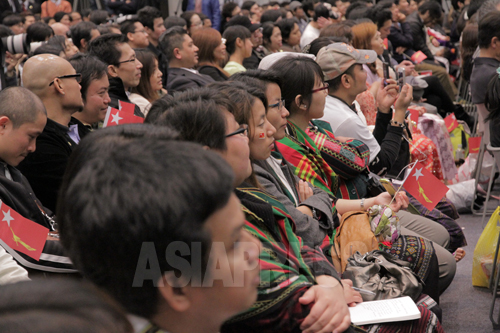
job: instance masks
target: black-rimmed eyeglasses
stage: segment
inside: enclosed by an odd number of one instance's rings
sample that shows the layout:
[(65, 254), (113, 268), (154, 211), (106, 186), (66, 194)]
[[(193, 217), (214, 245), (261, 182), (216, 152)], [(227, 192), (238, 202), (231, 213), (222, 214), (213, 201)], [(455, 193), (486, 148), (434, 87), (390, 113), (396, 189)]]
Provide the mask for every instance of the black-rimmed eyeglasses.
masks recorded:
[(277, 107), (280, 112), (285, 104), (285, 100), (283, 99), (278, 102), (274, 104), (268, 105), (268, 108), (275, 108)]
[(248, 134), (248, 125), (246, 124), (242, 124), (239, 129), (233, 132), (226, 135), (226, 138), (237, 135), (244, 134), (246, 137)]
[(133, 57), (132, 59), (121, 61), (116, 64), (119, 64), (131, 62), (135, 62), (136, 61), (136, 57)]
[(56, 79), (62, 79), (71, 78), (75, 78), (78, 83), (80, 83), (82, 79), (82, 74), (80, 73), (75, 73), (77, 74), (72, 74), (60, 76), (56, 77), (53, 81), (49, 83), (49, 86), (53, 85)]

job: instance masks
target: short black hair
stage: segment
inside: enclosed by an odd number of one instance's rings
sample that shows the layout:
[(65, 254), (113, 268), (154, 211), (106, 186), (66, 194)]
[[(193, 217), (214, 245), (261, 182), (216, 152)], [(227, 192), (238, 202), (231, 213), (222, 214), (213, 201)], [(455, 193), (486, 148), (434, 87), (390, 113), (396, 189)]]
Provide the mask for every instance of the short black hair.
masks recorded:
[(319, 5), (317, 5), (314, 9), (314, 13), (313, 20), (316, 21), (321, 17), (326, 18), (328, 19), (330, 16), (330, 10), (325, 6), (321, 4)]
[(9, 15), (4, 18), (2, 23), (7, 26), (10, 27), (16, 25), (20, 23), (24, 23), (24, 19), (21, 15), (15, 14), (11, 14), (13, 15)]
[(276, 84), (281, 87), (282, 81), (278, 73), (272, 70), (252, 69), (246, 71), (237, 73), (231, 76), (231, 80), (245, 82), (245, 77), (256, 79), (262, 82), (264, 86), (263, 88), (267, 89), (267, 84), (272, 83)]
[(146, 6), (138, 11), (137, 14), (138, 19), (143, 25), (143, 26), (148, 28), (152, 30), (154, 30), (154, 20), (157, 18), (162, 18), (161, 12), (156, 8), (151, 6)]
[[(188, 30), (191, 26), (191, 18), (195, 15), (199, 15), (197, 12), (193, 11), (185, 11), (187, 12), (183, 12), (180, 17), (184, 19), (186, 22), (186, 26)], [(200, 18), (201, 20), (201, 17)]]
[(442, 14), (442, 8), (440, 4), (438, 2), (434, 1), (427, 1), (425, 2), (419, 6), (418, 10), (420, 14), (424, 14), (429, 11), (430, 18), (434, 20), (439, 19), (441, 18)]
[(69, 15), (68, 16), (71, 22), (72, 20), (72, 18), (70, 14), (63, 11), (58, 11), (60, 12), (56, 12), (53, 17), (56, 22), (60, 22), (65, 15)]
[(0, 24), (0, 38), (6, 37), (14, 35), (14, 32), (8, 27), (6, 25)]
[(47, 114), (43, 103), (38, 96), (29, 90), (23, 87), (12, 86), (14, 87), (8, 87), (0, 91), (0, 105), (3, 105), (0, 109), (0, 116), (7, 116), (12, 123), (14, 128), (17, 128), (26, 123), (31, 123), (35, 121), (39, 113)]
[(262, 25), (263, 44), (264, 43), (271, 43), (271, 37), (273, 33), (275, 27), (280, 27), (276, 24), (271, 22), (267, 22)]
[(107, 65), (103, 62), (94, 56), (89, 54), (77, 53), (69, 61), (74, 68), (77, 73), (81, 73), (82, 77), (81, 82), (80, 82), (82, 98), (85, 103), (86, 100), (86, 96), (88, 88), (92, 81), (98, 80), (107, 75)]
[(174, 26), (166, 31), (160, 36), (159, 41), (159, 48), (164, 52), (167, 57), (169, 61), (174, 58), (174, 49), (177, 48), (181, 49), (184, 42), (184, 37), (187, 33), (183, 28), (178, 26)]
[(13, 284), (8, 284), (0, 286), (0, 326), (3, 332), (50, 332), (54, 333), (71, 332), (75, 333), (92, 332), (127, 333), (135, 332), (121, 306), (102, 291), (89, 283), (83, 283), (74, 279), (67, 279), (57, 278), (55, 279), (33, 279), (33, 281), (23, 281)]
[(251, 38), (251, 34), (249, 30), (245, 27), (240, 25), (234, 25), (236, 26), (231, 26), (226, 28), (223, 34), (223, 38), (227, 39), (226, 40), (226, 52), (230, 55), (234, 53), (236, 49), (236, 42), (237, 38), (239, 38), (243, 41), (245, 41), (245, 39)]
[[(194, 265), (193, 279), (204, 278), (212, 239), (203, 225), (211, 215), (226, 205), (232, 193), (233, 174), (231, 168), (218, 154), (204, 149), (198, 144), (176, 141), (160, 135), (171, 131), (166, 127), (140, 124), (135, 124), (133, 133), (123, 131), (123, 126), (108, 127), (87, 135), (74, 150), (68, 164), (61, 188), (57, 214), (62, 242), (73, 262), (85, 278), (107, 291), (124, 306), (128, 312), (150, 319), (157, 313), (161, 298), (157, 283), (164, 273), (175, 271), (171, 257), (165, 258), (167, 247), (174, 242), (182, 242), (190, 248), (196, 245), (201, 251), (190, 251), (193, 256), (200, 255), (201, 267)], [(148, 269), (144, 259), (151, 255), (158, 259), (158, 269)], [(148, 271), (148, 276), (139, 277), (138, 267)], [(190, 262), (191, 255), (182, 257)]]
[(186, 20), (180, 17), (174, 16), (170, 16), (166, 18), (165, 17), (164, 24), (165, 28), (168, 29), (175, 26), (179, 26), (182, 27), (187, 26), (187, 24)]
[(219, 151), (223, 151), (227, 150), (225, 137), (226, 129), (226, 120), (220, 107), (212, 100), (203, 100), (200, 98), (194, 101), (185, 101), (181, 103), (177, 103), (166, 112), (161, 115), (154, 124), (168, 126), (179, 132), (180, 139), (184, 141), (195, 142)]
[(26, 42), (28, 45), (33, 42), (41, 42), (46, 41), (46, 39), (51, 37), (55, 34), (54, 33), (53, 29), (45, 23), (43, 22), (35, 22), (28, 27), (27, 32), (26, 38)]
[(262, 14), (260, 22), (262, 24), (268, 22), (276, 23), (276, 20), (282, 16), (280, 15), (282, 15), (280, 10), (267, 10)]
[(282, 95), (285, 100), (285, 107), (292, 113), (292, 104), (295, 100), (296, 96), (302, 95), (304, 101), (306, 102), (310, 101), (313, 89), (318, 79), (323, 80), (324, 76), (323, 72), (318, 64), (312, 59), (304, 57), (292, 57), (288, 56), (279, 60), (271, 66), (272, 70), (276, 71), (282, 80), (282, 85), (281, 87)]
[(147, 115), (144, 121), (145, 124), (155, 124), (158, 118), (171, 107), (175, 104), (174, 99), (172, 95), (166, 94), (152, 103)]
[(140, 21), (136, 18), (134, 19), (130, 19), (126, 20), (121, 23), (120, 24), (120, 30), (122, 34), (126, 36), (129, 33), (134, 33), (135, 29), (135, 23)]
[(349, 45), (347, 38), (343, 37), (318, 37), (310, 43), (308, 53), (317, 56), (318, 53), (320, 49), (333, 43), (340, 42), (344, 42)]
[(382, 28), (384, 26), (385, 22), (390, 21), (392, 22), (392, 12), (388, 9), (382, 9), (384, 10), (380, 10), (372, 11), (370, 19), (376, 24), (378, 29)]
[(71, 37), (74, 44), (78, 49), (81, 49), (82, 45), (81, 44), (81, 39), (83, 39), (88, 43), (89, 43), (92, 37), (91, 33), (92, 31), (97, 29), (97, 25), (92, 22), (84, 21), (81, 22), (75, 25), (70, 28)]
[(126, 36), (119, 34), (107, 34), (99, 37), (90, 42), (88, 49), (88, 53), (96, 57), (104, 62), (105, 64), (118, 66), (118, 63), (122, 53), (118, 50), (117, 45), (126, 43), (127, 41)]
[[(367, 3), (364, 1), (353, 1), (349, 6), (346, 10), (346, 11), (345, 15), (346, 19), (354, 19), (358, 18), (359, 13), (364, 12), (366, 18), (368, 10)], [(351, 18), (351, 13), (353, 13), (354, 18)]]
[(500, 41), (500, 12), (496, 11), (495, 12), (491, 12), (485, 15), (483, 19), (479, 22), (478, 29), (478, 46), (481, 48), (486, 49), (490, 47), (492, 38), (497, 37)]
[(105, 10), (94, 10), (90, 12), (89, 19), (92, 22), (97, 25), (104, 24), (108, 22), (109, 13)]
[(241, 8), (242, 10), (246, 10), (250, 11), (251, 7), (258, 2), (250, 0), (249, 0), (243, 2)]
[(283, 41), (287, 41), (289, 37), (291, 32), (296, 24), (298, 25), (298, 22), (296, 18), (291, 18), (289, 19), (283, 19), (276, 23), (276, 24), (280, 29)]
[(65, 51), (63, 47), (59, 44), (43, 44), (34, 50), (31, 55), (47, 54), (51, 54), (59, 56), (62, 54), (60, 53)]

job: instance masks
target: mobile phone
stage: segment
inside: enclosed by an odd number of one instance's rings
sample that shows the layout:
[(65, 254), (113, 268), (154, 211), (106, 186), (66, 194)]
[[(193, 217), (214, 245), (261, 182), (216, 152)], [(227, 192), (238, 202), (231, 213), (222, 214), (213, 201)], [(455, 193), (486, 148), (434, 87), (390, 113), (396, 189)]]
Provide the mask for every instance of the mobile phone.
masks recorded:
[(383, 80), (384, 84), (384, 88), (387, 84), (387, 80), (390, 78), (389, 73), (389, 65), (385, 62), (383, 62), (383, 68), (384, 82)]
[(405, 70), (404, 68), (399, 68), (397, 72), (397, 80), (399, 88), (399, 91), (401, 91), (403, 87), (406, 83), (406, 79)]
[(381, 178), (379, 181), (381, 184), (391, 196), (394, 196), (396, 192), (396, 190), (392, 184), (388, 179)]

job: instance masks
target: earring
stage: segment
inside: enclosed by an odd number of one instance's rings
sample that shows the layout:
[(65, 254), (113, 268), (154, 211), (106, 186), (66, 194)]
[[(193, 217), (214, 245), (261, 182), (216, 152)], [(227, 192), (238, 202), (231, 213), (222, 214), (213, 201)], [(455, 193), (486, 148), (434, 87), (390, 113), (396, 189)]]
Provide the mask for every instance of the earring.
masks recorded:
[(307, 107), (307, 105), (303, 104), (301, 104), (300, 107), (302, 109), (306, 109)]

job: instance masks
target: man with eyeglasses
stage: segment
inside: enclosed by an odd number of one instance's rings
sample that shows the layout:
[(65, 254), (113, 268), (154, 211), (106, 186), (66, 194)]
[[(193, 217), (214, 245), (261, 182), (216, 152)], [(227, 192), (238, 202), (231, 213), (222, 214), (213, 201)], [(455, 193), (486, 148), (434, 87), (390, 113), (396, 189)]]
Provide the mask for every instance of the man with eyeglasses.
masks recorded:
[[(130, 88), (137, 87), (140, 81), (142, 64), (136, 57), (135, 52), (127, 42), (126, 36), (119, 34), (107, 34), (97, 38), (90, 43), (88, 53), (96, 57), (102, 61), (107, 65), (107, 72), (109, 80), (109, 96), (111, 101), (108, 105), (119, 110), (119, 101), (120, 101), (134, 104), (129, 100)], [(135, 104), (134, 113), (137, 116), (144, 117), (139, 107)]]
[(77, 73), (68, 61), (58, 56), (47, 54), (41, 54), (30, 58), (25, 63), (22, 76), (24, 87), (31, 91), (41, 99), (47, 111), (47, 123), (43, 131), (38, 138), (36, 151), (25, 158), (18, 167), (30, 182), (36, 196), (41, 200), (42, 204), (51, 210), (55, 212), (58, 192), (68, 159), (77, 143), (72, 137), (69, 126), (73, 113), (83, 110), (83, 103), (80, 84), (81, 74)]
[(127, 20), (121, 23), (120, 26), (121, 33), (127, 37), (128, 43), (133, 49), (148, 48), (149, 43), (148, 36), (149, 36), (144, 27), (137, 19), (130, 19), (132, 20)]

